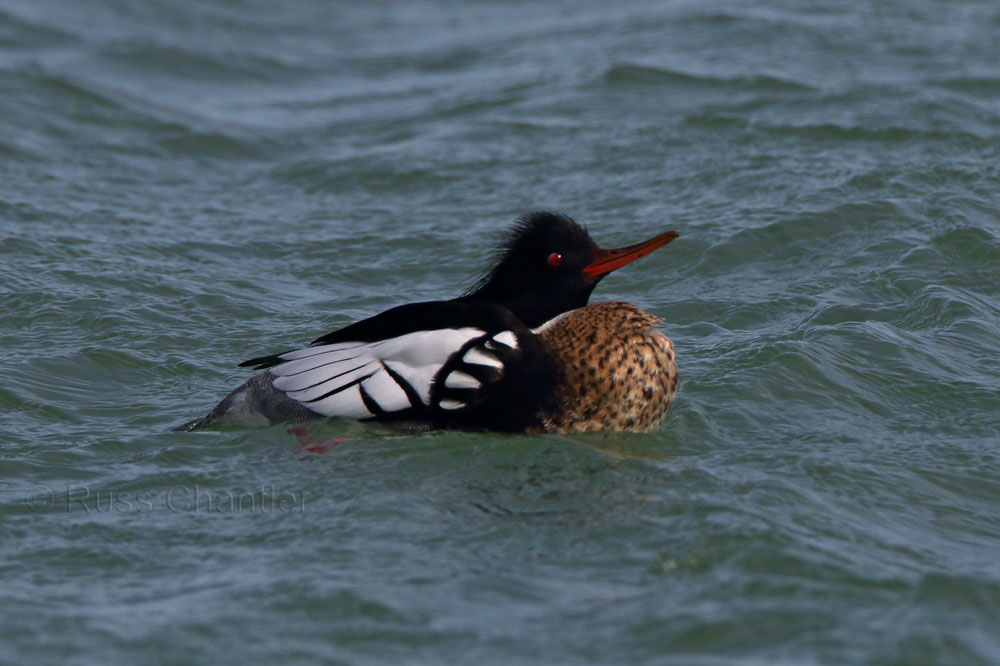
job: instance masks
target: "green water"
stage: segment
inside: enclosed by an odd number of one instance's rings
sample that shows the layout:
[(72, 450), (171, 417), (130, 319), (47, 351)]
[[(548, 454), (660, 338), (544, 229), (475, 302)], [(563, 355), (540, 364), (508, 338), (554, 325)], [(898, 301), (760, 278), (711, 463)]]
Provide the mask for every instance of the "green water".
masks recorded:
[[(363, 664), (1000, 664), (1000, 8), (989, 2), (856, 2), (389, 3), (0, 0), (0, 482), (0, 662), (14, 664), (200, 663)], [(662, 433), (521, 437), (440, 433), (405, 436), (351, 422), (330, 422), (310, 434), (347, 441), (323, 454), (306, 452), (286, 429), (173, 434), (168, 428), (201, 414), (248, 376), (237, 362), (305, 344), (318, 335), (402, 302), (452, 297), (470, 284), (499, 232), (526, 210), (559, 209), (584, 222), (603, 246), (621, 246), (673, 228), (681, 239), (603, 281), (593, 300), (626, 299), (662, 317), (677, 349), (682, 388)]]

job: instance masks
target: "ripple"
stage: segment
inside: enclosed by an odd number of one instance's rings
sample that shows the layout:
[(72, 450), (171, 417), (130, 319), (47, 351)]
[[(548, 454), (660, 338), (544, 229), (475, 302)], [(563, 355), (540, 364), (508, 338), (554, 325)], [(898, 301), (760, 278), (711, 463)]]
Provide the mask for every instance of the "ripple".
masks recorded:
[(78, 104), (89, 107), (120, 108), (120, 104), (92, 88), (64, 76), (60, 76), (45, 72), (36, 72), (34, 83), (43, 89), (44, 93), (56, 96), (62, 103), (71, 104)]
[(777, 135), (792, 135), (815, 140), (854, 141), (876, 141), (892, 143), (900, 143), (918, 140), (943, 141), (960, 141), (972, 143), (984, 140), (986, 137), (972, 132), (919, 129), (904, 127), (881, 127), (847, 126), (830, 123), (812, 125), (771, 126), (764, 128), (767, 132)]
[[(872, 241), (880, 239), (887, 231), (875, 231), (872, 226), (874, 220), (898, 220), (902, 215), (902, 209), (897, 202), (889, 200), (844, 203), (821, 211), (781, 215), (780, 219), (754, 227), (748, 225), (736, 231), (732, 235), (713, 244), (699, 261), (700, 267), (709, 272), (720, 269), (729, 270), (734, 266), (749, 264), (757, 265), (768, 274), (789, 271), (790, 265), (813, 264), (818, 260), (826, 264), (835, 264)], [(840, 251), (832, 254), (825, 251), (833, 243)]]
[(172, 155), (219, 159), (244, 159), (248, 158), (259, 159), (267, 155), (261, 142), (253, 139), (243, 139), (217, 131), (212, 132), (187, 131), (157, 140), (157, 145)]
[[(388, 189), (400, 189), (412, 191), (421, 191), (447, 182), (446, 176), (430, 169), (413, 166), (398, 166), (388, 162), (382, 170), (375, 164), (358, 156), (332, 161), (307, 160), (277, 167), (268, 176), (278, 183), (293, 185), (309, 193), (328, 191), (337, 191), (346, 187), (354, 187), (373, 192)], [(367, 165), (365, 169), (357, 168), (363, 163)]]
[(216, 54), (205, 48), (196, 50), (173, 44), (151, 44), (146, 42), (122, 41), (102, 49), (101, 58), (112, 66), (153, 75), (190, 80), (224, 82), (228, 85), (235, 81), (247, 83), (285, 80), (289, 77), (301, 76), (301, 70), (277, 59), (251, 54), (244, 54), (239, 56)]
[(956, 76), (958, 77), (939, 78), (930, 80), (929, 84), (938, 86), (979, 97), (995, 100), (1000, 98), (1000, 78), (985, 76)]
[(58, 45), (62, 45), (74, 41), (74, 36), (65, 31), (21, 18), (10, 12), (0, 9), (0, 48), (15, 50), (39, 50)]
[(635, 83), (653, 85), (698, 86), (716, 88), (746, 90), (769, 92), (815, 92), (817, 89), (810, 85), (777, 77), (765, 75), (757, 75), (736, 77), (715, 75), (707, 73), (697, 73), (639, 64), (617, 64), (606, 70), (603, 76), (604, 80), (610, 83)]

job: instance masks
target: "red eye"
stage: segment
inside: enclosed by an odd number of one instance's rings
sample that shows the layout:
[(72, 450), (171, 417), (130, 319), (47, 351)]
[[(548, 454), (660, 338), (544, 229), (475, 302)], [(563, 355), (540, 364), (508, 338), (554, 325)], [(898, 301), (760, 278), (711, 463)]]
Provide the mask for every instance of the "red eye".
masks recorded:
[(557, 253), (553, 253), (549, 255), (547, 262), (550, 266), (557, 267), (562, 264), (563, 258), (561, 254)]

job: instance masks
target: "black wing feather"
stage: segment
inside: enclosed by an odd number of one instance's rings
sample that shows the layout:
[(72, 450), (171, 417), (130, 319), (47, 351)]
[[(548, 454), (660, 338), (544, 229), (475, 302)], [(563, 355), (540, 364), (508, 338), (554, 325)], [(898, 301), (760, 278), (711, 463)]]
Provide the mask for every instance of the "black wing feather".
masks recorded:
[[(499, 305), (460, 302), (456, 300), (423, 302), (397, 306), (379, 314), (323, 335), (312, 341), (311, 346), (349, 342), (361, 342), (368, 343), (392, 338), (417, 331), (450, 328), (475, 327), (491, 333), (498, 331), (523, 329), (524, 325), (509, 310)], [(267, 369), (285, 361), (280, 357), (292, 349), (280, 353), (253, 358), (240, 363), (238, 367), (251, 367), (257, 370)]]

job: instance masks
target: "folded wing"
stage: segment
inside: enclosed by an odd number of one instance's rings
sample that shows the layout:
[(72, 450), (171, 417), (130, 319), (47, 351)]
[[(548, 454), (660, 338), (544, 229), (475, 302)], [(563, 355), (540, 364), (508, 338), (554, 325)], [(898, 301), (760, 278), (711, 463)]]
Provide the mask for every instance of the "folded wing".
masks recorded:
[(373, 342), (340, 342), (301, 349), (276, 355), (267, 368), (274, 376), (274, 387), (312, 411), (323, 416), (363, 419), (381, 419), (407, 415), (425, 417), (444, 412), (456, 413), (476, 406), (486, 398), (488, 387), (503, 379), (506, 363), (515, 361), (518, 353), (518, 338), (512, 330), (491, 335), (481, 328), (462, 327), (416, 331)]

